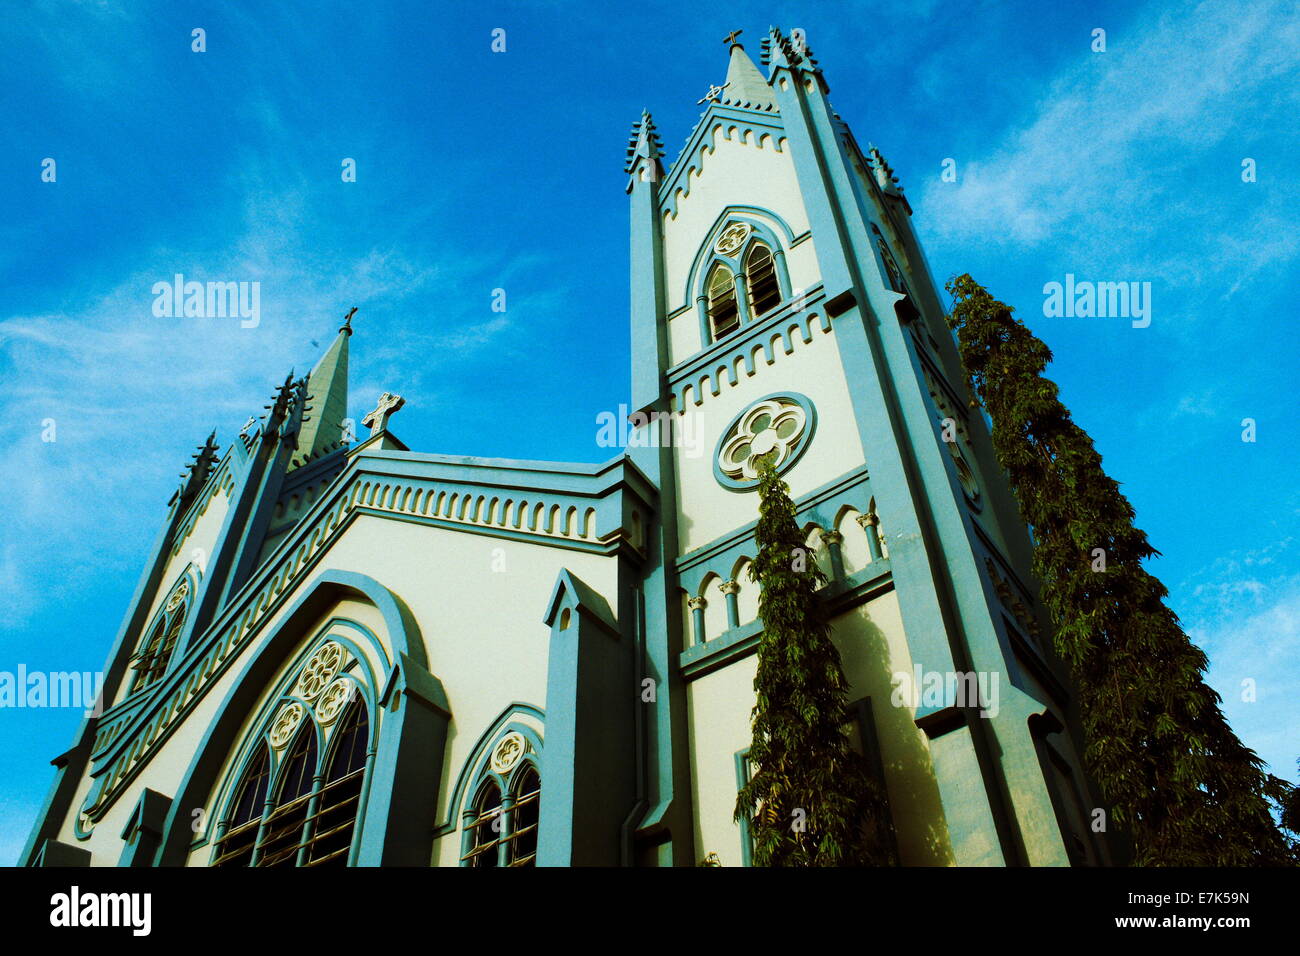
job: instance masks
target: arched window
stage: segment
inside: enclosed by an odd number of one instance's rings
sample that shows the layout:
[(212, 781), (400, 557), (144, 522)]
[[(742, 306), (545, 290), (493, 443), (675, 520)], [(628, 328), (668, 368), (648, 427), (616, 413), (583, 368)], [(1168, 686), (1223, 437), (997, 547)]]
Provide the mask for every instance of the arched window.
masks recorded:
[(313, 721), (305, 721), (289, 750), (289, 755), (281, 772), (273, 808), (267, 817), (263, 833), (258, 842), (257, 850), (260, 858), (255, 865), (266, 867), (291, 867), (297, 865), (300, 852), (304, 845), (317, 760), (316, 728)]
[(186, 577), (173, 591), (137, 653), (130, 662), (130, 668), (136, 672), (128, 693), (134, 693), (146, 688), (164, 676), (184, 625), (189, 606), (189, 581)]
[(248, 866), (252, 857), (265, 806), (270, 764), (267, 747), (263, 744), (258, 747), (256, 755), (249, 763), (232, 803), (232, 807), (224, 835), (218, 846), (217, 855), (213, 866)]
[(540, 815), (540, 777), (531, 763), (526, 763), (517, 775), (513, 788), (514, 800), (508, 840), (510, 865), (517, 867), (535, 866)]
[[(220, 827), (214, 865), (273, 867), (347, 865), (355, 834), (369, 756), (370, 730), (367, 708), (359, 693), (349, 699), (349, 681), (340, 678), (315, 699), (314, 711), (297, 699), (282, 706), (245, 769)], [(322, 725), (332, 732), (323, 748), (317, 748)], [(272, 764), (273, 756), (290, 733), (293, 741), (279, 753), (278, 766)]]
[(325, 773), (308, 854), (308, 865), (345, 865), (352, 840), (365, 770), (368, 736), (368, 722), (365, 708), (359, 699), (352, 703), (337, 729), (332, 755)]
[(536, 865), (540, 817), (541, 783), (537, 763), (537, 741), (515, 728), (503, 734), (488, 751), (488, 755), (477, 757), (479, 771), (466, 790), (474, 796), (464, 805), (461, 865), (477, 867), (527, 867)]
[(711, 274), (708, 283), (708, 312), (713, 337), (715, 341), (737, 329), (740, 323), (735, 284), (732, 274), (725, 266), (719, 264)]
[(751, 315), (756, 318), (769, 312), (779, 304), (781, 295), (773, 257), (771, 250), (764, 243), (755, 243), (746, 258), (745, 269), (748, 279), (748, 290)]
[(474, 815), (467, 825), (470, 831), (469, 850), (462, 858), (462, 864), (473, 867), (494, 867), (498, 865), (500, 854), (500, 833), (503, 827), (501, 792), (493, 781), (488, 781), (481, 787), (473, 805)]

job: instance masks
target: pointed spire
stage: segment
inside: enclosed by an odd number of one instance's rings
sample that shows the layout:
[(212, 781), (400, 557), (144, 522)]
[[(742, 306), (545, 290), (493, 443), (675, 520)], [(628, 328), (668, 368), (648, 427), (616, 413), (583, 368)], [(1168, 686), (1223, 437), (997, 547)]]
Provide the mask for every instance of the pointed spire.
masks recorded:
[(721, 104), (768, 112), (777, 110), (776, 99), (766, 81), (746, 52), (742, 44), (736, 39), (742, 31), (736, 29), (722, 41), (730, 46), (730, 60), (726, 80), (721, 90)]
[(630, 175), (633, 171), (639, 158), (651, 163), (657, 172), (661, 172), (662, 144), (649, 111), (644, 109), (641, 117), (633, 124), (628, 146), (624, 171)]
[(873, 144), (868, 144), (868, 150), (877, 183), (884, 192), (898, 196), (902, 192), (902, 187), (897, 185), (899, 180), (894, 174), (892, 168), (884, 158), (879, 149)]
[(350, 324), (356, 310), (355, 306), (347, 315), (337, 337), (310, 373), (307, 380), (307, 411), (298, 438), (297, 446), (303, 462), (337, 446), (344, 433), (344, 422), (347, 417), (348, 387), (348, 343), (353, 331)]
[(201, 489), (208, 478), (214, 465), (217, 461), (219, 447), (215, 440), (216, 429), (214, 429), (192, 457), (192, 461), (180, 475), (183, 480), (172, 500), (179, 498), (183, 507)]

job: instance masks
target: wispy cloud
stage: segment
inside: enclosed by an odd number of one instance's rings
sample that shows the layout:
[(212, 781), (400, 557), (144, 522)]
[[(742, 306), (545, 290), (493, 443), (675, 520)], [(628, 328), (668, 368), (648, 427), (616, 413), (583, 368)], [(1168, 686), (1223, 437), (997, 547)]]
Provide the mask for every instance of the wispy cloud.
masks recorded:
[(1296, 760), (1300, 757), (1300, 740), (1295, 733), (1300, 724), (1300, 676), (1294, 664), (1300, 657), (1300, 576), (1276, 579), (1251, 579), (1227, 584), (1216, 595), (1220, 613), (1188, 623), (1191, 638), (1208, 653), (1212, 662), (1207, 679), (1224, 698), (1223, 708), (1235, 731), (1270, 765), (1272, 772), (1297, 782)]
[[(1019, 127), (994, 138), (988, 151), (958, 158), (961, 177), (956, 185), (928, 179), (920, 194), (926, 223), (945, 243), (995, 243), (1026, 250), (1051, 240), (1054, 254), (1064, 252), (1082, 268), (1098, 266), (1181, 283), (1221, 282), (1228, 297), (1252, 276), (1297, 256), (1297, 238), (1272, 212), (1250, 208), (1255, 200), (1273, 210), (1299, 204), (1300, 188), (1274, 167), (1256, 183), (1241, 183), (1239, 162), (1256, 141), (1261, 115), (1275, 119), (1278, 128), (1293, 123), (1300, 92), (1293, 78), (1300, 69), (1300, 20), (1292, 3), (1237, 5), (1204, 3), (1141, 10), (1125, 27), (1110, 30), (1106, 53), (1091, 53), (1082, 40), (1078, 57), (1051, 83)], [(1153, 242), (1155, 230), (1177, 225), (1177, 244)], [(1210, 196), (1189, 190), (1189, 184), (1205, 185), (1207, 175), (1218, 186)], [(1233, 188), (1241, 202), (1222, 199)]]

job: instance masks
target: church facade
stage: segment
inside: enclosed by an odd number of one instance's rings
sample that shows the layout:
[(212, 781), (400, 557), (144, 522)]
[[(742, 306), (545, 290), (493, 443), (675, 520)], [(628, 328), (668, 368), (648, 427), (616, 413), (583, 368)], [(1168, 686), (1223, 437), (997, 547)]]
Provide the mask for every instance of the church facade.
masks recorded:
[(469, 458), (410, 451), (389, 428), (401, 397), (383, 395), (360, 442), (347, 433), (349, 322), (305, 379), (287, 379), (223, 454), (209, 437), (173, 498), (108, 660), (101, 712), (87, 718), (65, 754), (23, 857), (25, 865), (182, 866), (505, 866), (749, 864), (748, 828), (732, 816), (746, 774), (760, 618), (753, 563), (757, 463), (770, 462), (790, 487), (809, 552), (829, 579), (820, 592), (852, 691), (852, 738), (884, 785), (899, 858), (904, 865), (1105, 865), (1111, 851), (1092, 825), (1099, 801), (1081, 770), (1069, 684), (1051, 652), (1051, 630), (1029, 574), (1030, 539), (996, 465), (983, 418), (971, 406), (938, 292), (912, 226), (910, 205), (879, 150), (864, 150), (830, 104), (825, 77), (800, 37), (774, 31), (763, 41), (762, 72), (732, 34), (725, 84), (711, 88), (700, 121), (670, 168), (648, 113), (634, 125), (626, 166), (631, 213), (632, 390), (626, 452), (599, 466)]

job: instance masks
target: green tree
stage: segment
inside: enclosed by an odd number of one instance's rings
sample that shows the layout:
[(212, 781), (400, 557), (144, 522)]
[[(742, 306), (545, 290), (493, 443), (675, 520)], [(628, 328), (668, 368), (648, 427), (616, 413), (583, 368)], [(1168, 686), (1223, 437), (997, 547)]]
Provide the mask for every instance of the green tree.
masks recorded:
[(1111, 821), (1130, 835), (1137, 865), (1219, 866), (1276, 865), (1296, 862), (1270, 814), (1268, 777), (1259, 758), (1234, 735), (1219, 707), (1221, 697), (1203, 681), (1208, 658), (1185, 635), (1175, 614), (1165, 604), (1166, 588), (1143, 567), (1143, 561), (1159, 554), (1133, 522), (1135, 511), (1102, 467), (1101, 456), (1058, 397), (1058, 387), (1043, 374), (1052, 357), (1049, 348), (967, 274), (947, 283), (955, 302), (949, 319), (972, 390), (991, 420), (992, 444), (1034, 538), (1034, 570), (1042, 585), (1042, 597), (1056, 624), (1055, 647), (1073, 675), (1084, 732), (1085, 763), (1111, 808)]
[(750, 762), (754, 773), (738, 795), (735, 818), (749, 818), (755, 866), (843, 866), (886, 865), (893, 862), (884, 798), (863, 757), (852, 748), (848, 734), (847, 684), (839, 656), (815, 592), (826, 579), (810, 555), (798, 527), (788, 489), (769, 465), (760, 468), (760, 516), (756, 531), (757, 556), (750, 575), (760, 584), (760, 614), (764, 629), (759, 642)]

